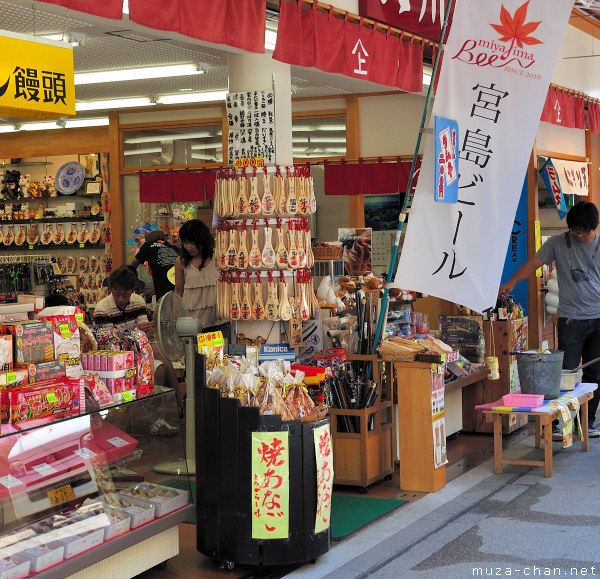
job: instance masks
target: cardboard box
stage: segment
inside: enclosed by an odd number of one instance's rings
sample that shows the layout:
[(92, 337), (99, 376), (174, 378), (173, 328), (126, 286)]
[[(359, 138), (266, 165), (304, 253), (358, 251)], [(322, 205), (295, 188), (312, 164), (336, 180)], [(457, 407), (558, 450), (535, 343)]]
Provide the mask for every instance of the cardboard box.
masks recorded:
[(28, 375), (28, 380), (30, 384), (45, 380), (61, 378), (66, 376), (66, 361), (58, 359), (52, 361), (28, 364), (26, 368)]
[(29, 321), (13, 322), (5, 325), (6, 327), (13, 336), (13, 360), (16, 365), (20, 366), (32, 363), (36, 363), (55, 360), (54, 337), (52, 330), (46, 322), (42, 321), (27, 320)]
[(109, 526), (104, 527), (104, 541), (108, 540), (125, 533), (130, 530), (131, 522), (131, 516), (126, 511), (109, 507), (107, 506), (105, 510), (110, 522)]

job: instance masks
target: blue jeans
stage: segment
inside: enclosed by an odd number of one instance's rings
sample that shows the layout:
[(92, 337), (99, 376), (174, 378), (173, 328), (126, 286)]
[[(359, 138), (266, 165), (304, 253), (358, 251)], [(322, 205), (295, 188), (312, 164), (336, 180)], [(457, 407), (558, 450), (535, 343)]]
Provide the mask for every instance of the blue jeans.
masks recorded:
[[(600, 319), (578, 320), (559, 317), (557, 326), (558, 334), (558, 349), (564, 351), (563, 369), (573, 369), (586, 362), (600, 357)], [(587, 383), (596, 383), (600, 385), (600, 360), (583, 369), (582, 382)], [(588, 404), (589, 427), (593, 426), (597, 409), (600, 401), (600, 390), (597, 389)]]

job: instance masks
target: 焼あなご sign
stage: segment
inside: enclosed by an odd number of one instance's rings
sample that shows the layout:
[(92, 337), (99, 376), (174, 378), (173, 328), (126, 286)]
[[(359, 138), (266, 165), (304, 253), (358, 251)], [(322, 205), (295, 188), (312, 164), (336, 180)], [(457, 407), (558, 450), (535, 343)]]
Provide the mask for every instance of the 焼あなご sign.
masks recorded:
[(0, 61), (0, 116), (37, 119), (49, 119), (75, 115), (74, 63), (72, 46), (62, 43), (0, 30), (0, 51), (4, 56)]

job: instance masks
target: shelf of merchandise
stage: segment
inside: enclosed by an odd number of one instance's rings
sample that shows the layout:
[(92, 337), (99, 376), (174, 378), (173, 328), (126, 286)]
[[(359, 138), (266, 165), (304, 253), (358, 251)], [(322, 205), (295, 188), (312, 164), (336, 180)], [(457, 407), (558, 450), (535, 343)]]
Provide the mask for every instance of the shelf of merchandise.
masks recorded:
[[(394, 471), (395, 457), (395, 440), (394, 425), (392, 364), (384, 362), (375, 355), (366, 355), (348, 354), (348, 361), (357, 361), (372, 362), (373, 378), (377, 383), (378, 396), (374, 405), (365, 409), (344, 409), (330, 408), (332, 441), (334, 449), (334, 484), (358, 486), (362, 492), (367, 492), (368, 486), (380, 480), (391, 477)], [(338, 431), (342, 416), (354, 421), (357, 431), (352, 433)]]
[[(2, 453), (10, 457), (10, 447), (20, 449), (26, 447), (28, 435), (42, 439), (48, 429), (47, 440), (53, 445), (51, 451), (43, 443), (34, 449), (36, 464), (56, 464), (43, 453), (55, 451), (59, 443), (53, 438), (51, 429), (77, 432), (77, 437), (68, 440), (69, 448), (76, 446), (83, 461), (80, 474), (49, 475), (47, 486), (43, 481), (35, 483), (37, 494), (43, 496), (62, 485), (72, 484), (79, 496), (75, 499), (70, 498), (36, 512), (31, 487), (19, 493), (13, 486), (7, 490), (9, 498), (0, 503), (0, 539), (4, 554), (11, 545), (10, 534), (22, 531), (44, 542), (44, 531), (34, 535), (33, 526), (38, 531), (50, 517), (57, 515), (60, 520), (87, 499), (97, 500), (106, 492), (127, 488), (129, 483), (114, 482), (111, 477), (99, 477), (97, 473), (107, 474), (109, 468), (124, 465), (129, 473), (134, 472), (146, 482), (159, 484), (167, 479), (177, 478), (187, 482), (182, 485), (190, 493), (191, 487), (187, 473), (182, 476), (162, 474), (153, 468), (159, 457), (185, 456), (183, 434), (167, 438), (146, 435), (153, 420), (164, 414), (178, 416), (174, 391), (166, 388), (157, 391), (132, 400), (76, 414), (27, 429), (27, 422), (20, 423), (21, 430), (0, 436), (0, 448), (4, 445)], [(179, 553), (179, 535), (178, 524), (194, 516), (196, 511), (189, 494), (188, 504), (125, 532), (81, 553), (64, 559), (55, 565), (28, 576), (52, 579), (104, 577), (132, 577), (168, 560)], [(121, 454), (116, 454), (109, 458), (109, 451), (104, 455), (87, 456), (84, 450), (90, 437), (97, 445), (96, 432), (106, 427), (111, 438), (101, 440), (120, 449), (121, 442), (111, 437), (121, 438), (134, 446)], [(11, 468), (7, 461), (2, 469), (0, 482), (12, 476), (24, 476), (16, 473), (17, 462)], [(17, 557), (21, 541), (12, 544), (13, 557)], [(87, 483), (80, 485), (74, 484), (85, 477)], [(82, 427), (89, 417), (89, 431)]]

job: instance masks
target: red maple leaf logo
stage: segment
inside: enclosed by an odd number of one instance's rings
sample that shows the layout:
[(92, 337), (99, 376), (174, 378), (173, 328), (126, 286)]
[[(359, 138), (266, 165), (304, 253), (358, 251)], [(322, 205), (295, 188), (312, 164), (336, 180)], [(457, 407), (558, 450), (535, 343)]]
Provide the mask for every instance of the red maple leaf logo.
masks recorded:
[(490, 24), (500, 35), (500, 41), (511, 43), (509, 48), (501, 58), (502, 59), (508, 58), (515, 44), (520, 48), (526, 45), (542, 44), (542, 41), (534, 37), (530, 36), (538, 27), (542, 21), (525, 23), (529, 0), (516, 9), (512, 17), (502, 4), (500, 16), (501, 24)]

